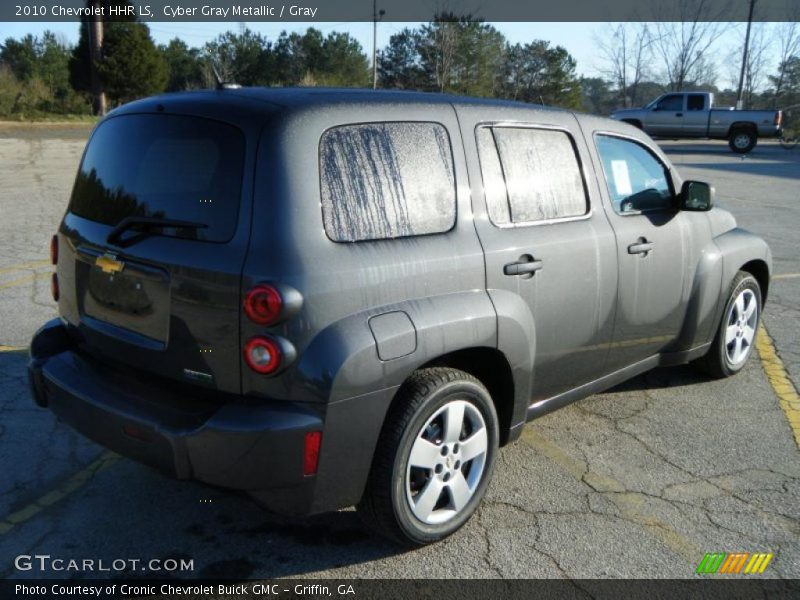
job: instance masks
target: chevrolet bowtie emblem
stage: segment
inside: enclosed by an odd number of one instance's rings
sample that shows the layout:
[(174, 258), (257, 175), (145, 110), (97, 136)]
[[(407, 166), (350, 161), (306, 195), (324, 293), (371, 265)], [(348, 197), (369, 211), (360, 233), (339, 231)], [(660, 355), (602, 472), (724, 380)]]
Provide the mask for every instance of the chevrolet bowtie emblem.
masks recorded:
[(115, 255), (108, 253), (97, 258), (95, 265), (107, 274), (113, 274), (121, 272), (124, 269), (125, 263), (117, 259)]

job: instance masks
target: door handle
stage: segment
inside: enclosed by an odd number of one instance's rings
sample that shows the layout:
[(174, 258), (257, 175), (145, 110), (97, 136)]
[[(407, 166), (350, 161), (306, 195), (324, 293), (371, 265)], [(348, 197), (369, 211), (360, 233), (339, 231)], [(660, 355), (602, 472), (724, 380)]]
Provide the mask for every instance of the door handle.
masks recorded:
[(532, 274), (543, 268), (543, 261), (539, 260), (526, 260), (510, 263), (505, 265), (503, 270), (504, 274), (510, 276)]
[(653, 250), (654, 244), (653, 242), (641, 241), (628, 246), (628, 253), (633, 255), (634, 254), (646, 254)]
[(683, 113), (680, 112), (675, 114), (675, 117), (683, 117)]

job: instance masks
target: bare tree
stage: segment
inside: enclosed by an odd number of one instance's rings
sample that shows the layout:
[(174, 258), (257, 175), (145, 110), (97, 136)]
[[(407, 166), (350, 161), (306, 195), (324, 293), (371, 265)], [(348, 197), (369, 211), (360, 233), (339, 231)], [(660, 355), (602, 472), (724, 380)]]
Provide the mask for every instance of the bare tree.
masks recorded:
[(779, 49), (779, 60), (778, 73), (776, 77), (771, 78), (774, 83), (773, 108), (777, 105), (784, 90), (784, 86), (786, 81), (786, 70), (791, 58), (800, 54), (800, 26), (798, 26), (798, 20), (800, 17), (800, 9), (794, 6), (793, 13), (787, 15), (789, 20), (776, 26), (774, 32), (774, 39), (777, 41)]
[(441, 21), (438, 27), (434, 27), (434, 37), (437, 51), (436, 56), (436, 82), (440, 92), (444, 92), (445, 88), (450, 83), (457, 48), (458, 36), (458, 28), (456, 24), (450, 21)]
[[(770, 57), (771, 41), (765, 23), (752, 23), (748, 53), (745, 65), (743, 92), (745, 106), (752, 106), (757, 92), (763, 87), (766, 79), (766, 70)], [(740, 65), (744, 42), (744, 34), (740, 44), (729, 55), (728, 63), (731, 67), (730, 80), (734, 89), (738, 84), (740, 73)]]
[[(665, 78), (673, 90), (680, 91), (688, 84), (701, 81), (702, 71), (707, 75), (711, 66), (709, 51), (717, 40), (730, 26), (725, 20), (726, 6), (706, 0), (674, 0), (656, 9), (658, 20), (654, 25), (655, 33), (653, 44), (665, 72)], [(723, 7), (714, 12), (712, 7)]]
[(616, 86), (622, 103), (626, 107), (636, 104), (639, 84), (647, 74), (646, 67), (651, 57), (651, 48), (654, 40), (649, 27), (646, 23), (620, 23), (610, 25), (605, 36), (595, 36), (595, 41), (606, 64), (605, 74)]

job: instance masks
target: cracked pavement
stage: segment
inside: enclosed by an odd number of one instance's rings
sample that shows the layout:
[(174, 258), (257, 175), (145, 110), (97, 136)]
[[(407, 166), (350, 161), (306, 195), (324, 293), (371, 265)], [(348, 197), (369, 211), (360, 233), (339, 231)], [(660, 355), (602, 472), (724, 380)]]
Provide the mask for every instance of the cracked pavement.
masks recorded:
[[(710, 381), (688, 367), (658, 369), (528, 424), (520, 441), (501, 450), (489, 494), (476, 516), (457, 534), (433, 547), (405, 552), (363, 532), (352, 509), (300, 520), (271, 516), (244, 497), (191, 482), (176, 482), (127, 459), (103, 462), (75, 483), (75, 475), (102, 458), (105, 451), (57, 422), (50, 412), (35, 407), (27, 391), (24, 351), (0, 352), (0, 522), (15, 514), (17, 522), (0, 533), (0, 577), (59, 575), (15, 572), (12, 559), (19, 554), (44, 554), (65, 558), (193, 558), (193, 577), (310, 577), (519, 578), (692, 577), (705, 552), (775, 552), (775, 557), (763, 577), (798, 578), (800, 574), (800, 458), (788, 423), (757, 359), (732, 380)], [(38, 130), (0, 128), (0, 332), (0, 346), (25, 347), (36, 327), (56, 313), (49, 296), (47, 245), (63, 211), (87, 132), (79, 128)], [(714, 182), (719, 203), (732, 209), (741, 225), (764, 236), (774, 250), (776, 274), (799, 273), (797, 188), (800, 177), (800, 150), (786, 152), (773, 143), (762, 143), (745, 161), (729, 152), (725, 143), (662, 143), (684, 177)], [(773, 282), (764, 321), (796, 386), (800, 378), (800, 325), (797, 300), (800, 278), (784, 278)]]

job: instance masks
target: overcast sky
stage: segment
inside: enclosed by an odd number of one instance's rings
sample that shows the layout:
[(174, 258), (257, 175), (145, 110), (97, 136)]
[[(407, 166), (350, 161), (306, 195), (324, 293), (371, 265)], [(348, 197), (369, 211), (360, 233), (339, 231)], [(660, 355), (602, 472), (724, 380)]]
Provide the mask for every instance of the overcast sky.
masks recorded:
[[(595, 36), (608, 30), (610, 23), (563, 23), (541, 22), (515, 23), (491, 23), (513, 43), (526, 43), (536, 39), (548, 40), (554, 45), (562, 45), (576, 59), (578, 74), (586, 76), (600, 76), (604, 65), (594, 40)], [(196, 22), (148, 22), (153, 37), (158, 44), (165, 43), (176, 36), (183, 39), (188, 45), (198, 47), (227, 30), (238, 30), (240, 24), (230, 22), (218, 23)], [(282, 30), (304, 32), (310, 25), (326, 33), (333, 31), (348, 32), (360, 42), (367, 55), (371, 55), (372, 43), (372, 22), (279, 23), (252, 22), (245, 24), (251, 29), (263, 34), (270, 40), (275, 40)], [(74, 43), (78, 40), (78, 24), (61, 22), (45, 23), (22, 23), (0, 22), (0, 41), (10, 37), (18, 38), (28, 33), (39, 35), (47, 29), (64, 35), (69, 42)], [(718, 78), (717, 85), (722, 88), (730, 85), (729, 74), (737, 71), (736, 65), (729, 65), (729, 51), (741, 42), (743, 24), (738, 24), (718, 42), (716, 56)], [(421, 23), (380, 22), (378, 26), (378, 49), (382, 48), (388, 43), (390, 36), (406, 26), (415, 27)], [(768, 70), (777, 70), (777, 63)]]

